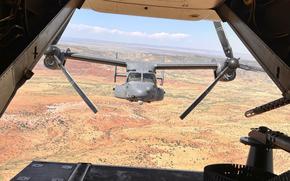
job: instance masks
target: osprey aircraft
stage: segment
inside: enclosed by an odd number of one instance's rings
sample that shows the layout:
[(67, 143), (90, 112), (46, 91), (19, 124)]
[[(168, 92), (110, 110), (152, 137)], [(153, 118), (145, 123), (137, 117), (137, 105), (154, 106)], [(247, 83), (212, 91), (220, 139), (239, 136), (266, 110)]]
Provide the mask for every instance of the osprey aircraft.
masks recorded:
[[(132, 102), (137, 102), (141, 104), (144, 102), (162, 101), (164, 97), (165, 91), (157, 86), (157, 79), (161, 80), (163, 85), (164, 77), (164, 73), (162, 77), (156, 77), (156, 70), (177, 69), (214, 69), (215, 80), (190, 106), (179, 118), (184, 119), (202, 100), (211, 90), (219, 80), (224, 81), (231, 81), (235, 79), (236, 75), (236, 69), (239, 68), (252, 71), (264, 71), (256, 67), (240, 64), (238, 59), (233, 56), (232, 49), (227, 39), (222, 26), (220, 22), (215, 22), (214, 25), (227, 58), (223, 64), (211, 61), (212, 62), (203, 62), (192, 61), (192, 63), (157, 63), (137, 61), (134, 62), (130, 61), (124, 61), (117, 59), (117, 54), (115, 59), (100, 58), (92, 56), (84, 55), (72, 52), (68, 48), (66, 51), (62, 51), (56, 46), (50, 46), (45, 53), (44, 65), (50, 69), (61, 69), (69, 81), (81, 97), (94, 113), (97, 113), (97, 108), (76, 83), (70, 75), (65, 67), (65, 65), (67, 58), (72, 59), (115, 66), (115, 71), (114, 80), (116, 83), (116, 77), (126, 77), (126, 81), (123, 85), (118, 85), (113, 89), (115, 97), (128, 100)], [(126, 74), (117, 74), (117, 66), (126, 68)]]

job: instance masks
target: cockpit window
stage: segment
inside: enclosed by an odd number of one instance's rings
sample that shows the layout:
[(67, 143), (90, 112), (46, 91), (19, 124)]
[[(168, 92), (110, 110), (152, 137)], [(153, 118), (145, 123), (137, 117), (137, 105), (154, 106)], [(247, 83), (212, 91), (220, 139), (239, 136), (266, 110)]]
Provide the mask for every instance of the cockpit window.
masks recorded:
[(128, 76), (128, 82), (133, 81), (141, 81), (141, 73), (130, 73)]
[(155, 83), (156, 79), (155, 81), (155, 75), (154, 74), (144, 73), (143, 76), (143, 81), (146, 82), (151, 82)]

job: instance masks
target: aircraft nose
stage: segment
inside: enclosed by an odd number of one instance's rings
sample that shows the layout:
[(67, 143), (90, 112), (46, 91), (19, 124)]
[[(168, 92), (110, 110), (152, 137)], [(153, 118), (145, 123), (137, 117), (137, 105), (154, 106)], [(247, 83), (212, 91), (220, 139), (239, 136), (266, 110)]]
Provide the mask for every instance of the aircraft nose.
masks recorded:
[(130, 97), (139, 99), (140, 100), (144, 99), (149, 98), (150, 95), (153, 89), (153, 86), (151, 85), (138, 85), (140, 86), (135, 85), (135, 87), (134, 85), (130, 91), (131, 94)]
[(150, 93), (153, 89), (153, 87), (151, 86), (146, 86), (146, 88), (145, 88), (147, 93)]
[(148, 90), (146, 89), (141, 90), (143, 89), (136, 89), (132, 95), (133, 96), (138, 98), (141, 97), (139, 98), (144, 97), (146, 97), (147, 93), (148, 95)]

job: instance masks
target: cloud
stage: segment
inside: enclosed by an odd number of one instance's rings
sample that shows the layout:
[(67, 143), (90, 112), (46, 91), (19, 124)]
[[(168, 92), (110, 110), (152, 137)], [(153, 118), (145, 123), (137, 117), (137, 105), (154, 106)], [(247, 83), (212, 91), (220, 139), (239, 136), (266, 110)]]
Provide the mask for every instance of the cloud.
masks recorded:
[(182, 40), (190, 37), (190, 35), (189, 34), (179, 33), (175, 33), (161, 32), (151, 33), (136, 31), (125, 31), (117, 29), (111, 29), (103, 27), (97, 26), (93, 26), (82, 24), (69, 24), (67, 30), (70, 33), (86, 36), (87, 35), (101, 35), (105, 34), (110, 35), (125, 36), (129, 38), (142, 38), (156, 40)]

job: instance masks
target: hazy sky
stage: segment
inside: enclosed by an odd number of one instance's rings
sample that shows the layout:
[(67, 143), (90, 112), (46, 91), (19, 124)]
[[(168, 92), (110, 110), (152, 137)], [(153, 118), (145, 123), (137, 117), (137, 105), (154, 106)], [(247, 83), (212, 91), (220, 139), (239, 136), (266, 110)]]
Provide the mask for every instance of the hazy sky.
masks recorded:
[[(153, 45), (178, 47), (222, 51), (222, 49), (217, 36), (212, 22), (208, 21), (185, 21), (165, 19), (155, 18), (150, 18), (133, 16), (98, 13), (94, 11), (81, 9), (83, 10), (77, 10), (74, 15), (63, 36), (66, 37), (73, 37), (91, 39), (113, 41), (119, 42), (134, 43)], [(247, 49), (244, 46), (227, 24), (223, 24), (228, 38), (233, 48), (234, 52), (241, 53), (248, 53)]]

